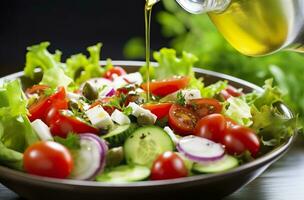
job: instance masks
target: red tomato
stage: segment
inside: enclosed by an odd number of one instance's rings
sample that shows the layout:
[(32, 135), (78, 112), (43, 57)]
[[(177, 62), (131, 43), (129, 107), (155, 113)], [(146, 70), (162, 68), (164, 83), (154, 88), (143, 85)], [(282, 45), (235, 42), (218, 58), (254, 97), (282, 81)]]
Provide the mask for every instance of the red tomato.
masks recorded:
[(173, 104), (170, 109), (169, 112), (169, 119), (168, 117), (169, 126), (176, 132), (183, 136), (192, 134), (197, 122), (197, 116), (189, 109), (185, 107), (181, 106), (177, 104)]
[(49, 86), (43, 85), (36, 85), (32, 86), (31, 88), (29, 88), (26, 90), (26, 94), (30, 94), (39, 93), (43, 92), (44, 90), (49, 88)]
[(144, 104), (142, 107), (146, 109), (151, 111), (152, 113), (156, 115), (158, 119), (161, 119), (167, 116), (168, 116), (169, 111), (172, 105), (172, 103), (159, 103), (155, 104)]
[(62, 145), (58, 143), (50, 141), (40, 142), (34, 144), (27, 148), (24, 154), (24, 168), (28, 173), (37, 175), (42, 176), (57, 178), (67, 178), (70, 174), (73, 168), (73, 160), (71, 155), (69, 151)]
[(190, 107), (199, 118), (202, 118), (210, 114), (216, 113), (220, 113), (222, 109), (222, 107), (219, 101), (215, 99), (211, 98), (202, 98), (200, 99), (193, 99), (189, 101), (189, 105)]
[(106, 78), (112, 80), (116, 77), (118, 76), (125, 75), (126, 73), (126, 72), (123, 68), (119, 67), (114, 67), (110, 69), (105, 73), (104, 78)]
[(185, 177), (188, 176), (188, 171), (182, 158), (179, 157), (176, 153), (168, 151), (162, 154), (154, 161), (151, 172), (151, 179), (154, 180), (174, 179), (175, 178)]
[(216, 114), (210, 114), (199, 120), (195, 128), (194, 133), (196, 135), (200, 137), (206, 138), (216, 142), (220, 142), (223, 138), (225, 133), (226, 127), (226, 123), (227, 123), (225, 118), (223, 115), (215, 113)]
[(230, 85), (227, 85), (229, 86), (225, 89), (221, 91), (221, 94), (224, 98), (226, 101), (229, 97), (233, 96), (234, 97), (238, 97), (242, 95), (243, 95), (243, 93), (239, 91), (239, 90), (234, 87)]
[(66, 115), (61, 112), (59, 112), (55, 114), (50, 113), (50, 115), (53, 115), (53, 119), (50, 124), (50, 130), (53, 136), (54, 135), (59, 136), (64, 138), (67, 137), (67, 136), (69, 132), (80, 133), (78, 134), (85, 133), (90, 133), (97, 134), (99, 133), (98, 129), (95, 128), (83, 121), (73, 116)]
[(42, 97), (38, 102), (34, 104), (29, 107), (29, 113), (30, 113), (29, 117), (30, 121), (33, 121), (37, 119), (43, 119), (41, 120), (45, 121), (46, 116), (52, 107), (54, 107), (57, 109), (67, 109), (68, 107), (68, 101), (66, 98), (66, 93), (64, 87), (59, 87), (57, 91), (58, 92), (56, 92), (50, 96), (46, 97)]
[[(150, 82), (150, 90), (153, 95), (160, 96), (165, 96), (172, 93), (184, 88), (187, 86), (190, 80), (190, 78), (186, 76), (183, 76), (185, 77), (166, 79), (168, 80), (156, 81)], [(146, 91), (147, 91), (147, 83), (143, 83), (141, 87)]]
[(228, 153), (231, 154), (239, 155), (243, 153), (247, 150), (253, 155), (251, 156), (256, 156), (259, 151), (260, 147), (260, 143), (259, 139), (255, 133), (251, 129), (244, 126), (236, 125), (232, 126), (228, 126), (224, 137), (221, 143), (224, 145)]

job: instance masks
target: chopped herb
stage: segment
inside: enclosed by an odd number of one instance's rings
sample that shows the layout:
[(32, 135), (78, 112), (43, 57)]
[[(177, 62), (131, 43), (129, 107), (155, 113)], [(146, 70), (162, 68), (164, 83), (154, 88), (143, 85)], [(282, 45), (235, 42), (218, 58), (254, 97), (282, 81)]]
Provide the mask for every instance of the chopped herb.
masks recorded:
[(61, 144), (71, 150), (76, 150), (80, 149), (80, 139), (79, 135), (78, 135), (75, 133), (70, 132), (67, 137), (68, 138), (62, 138), (58, 136), (56, 136), (55, 135), (54, 140), (57, 142)]
[(127, 116), (132, 114), (133, 111), (132, 107), (124, 107), (122, 111), (126, 116), (127, 114)]
[(183, 95), (181, 91), (177, 93), (177, 101), (176, 99), (177, 104), (184, 105), (185, 105), (186, 100), (185, 99), (185, 95)]
[(46, 88), (44, 91), (44, 95), (49, 96), (50, 96), (56, 92), (56, 89), (54, 88)]

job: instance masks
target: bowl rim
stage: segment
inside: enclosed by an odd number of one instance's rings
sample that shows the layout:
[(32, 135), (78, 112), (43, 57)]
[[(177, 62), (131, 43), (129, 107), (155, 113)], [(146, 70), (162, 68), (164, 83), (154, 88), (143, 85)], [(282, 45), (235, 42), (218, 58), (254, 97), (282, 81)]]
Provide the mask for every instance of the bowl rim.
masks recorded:
[[(45, 177), (38, 176), (29, 174), (22, 172), (0, 165), (1, 176), (10, 176), (10, 179), (15, 179), (19, 181), (23, 180), (28, 181), (40, 182), (52, 184), (57, 184), (71, 186), (99, 187), (106, 188), (127, 188), (150, 187), (168, 185), (172, 185), (184, 183), (193, 182), (212, 179), (213, 181), (237, 174), (244, 171), (269, 163), (273, 160), (279, 159), (290, 147), (296, 138), (296, 134), (294, 134), (284, 143), (269, 152), (258, 158), (228, 171), (219, 173), (211, 174), (199, 174), (194, 176), (186, 177), (175, 179), (152, 181), (145, 181), (126, 183), (105, 183), (92, 181), (88, 181), (67, 179), (60, 179)], [(264, 90), (262, 88), (254, 84), (244, 80), (228, 75), (208, 70), (198, 68), (194, 68), (194, 72), (200, 73), (216, 77), (230, 81), (236, 82), (242, 85), (252, 88), (258, 92), (262, 92)], [(142, 61), (127, 61), (120, 60), (116, 61), (112, 61), (113, 65), (117, 66), (132, 67), (137, 67), (142, 66), (146, 63)], [(23, 75), (23, 72), (21, 71), (0, 78), (0, 83), (5, 80), (10, 80), (14, 79)], [(105, 65), (107, 61), (100, 61), (100, 65)], [(158, 66), (154, 61), (150, 64), (153, 66)], [(289, 114), (291, 118), (293, 116), (291, 110)]]

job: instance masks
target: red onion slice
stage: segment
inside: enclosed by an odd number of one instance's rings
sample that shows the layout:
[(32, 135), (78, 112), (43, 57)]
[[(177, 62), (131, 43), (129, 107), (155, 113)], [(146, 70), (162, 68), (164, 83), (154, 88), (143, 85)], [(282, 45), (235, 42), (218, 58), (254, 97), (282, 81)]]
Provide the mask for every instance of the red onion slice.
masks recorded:
[(176, 147), (179, 152), (189, 159), (195, 162), (200, 162), (213, 161), (217, 160), (221, 158), (225, 155), (225, 151), (221, 144), (219, 144), (207, 139), (190, 135), (192, 136), (187, 136), (180, 139)]
[(72, 179), (83, 180), (91, 180), (102, 171), (103, 171), (105, 165), (106, 153), (108, 149), (108, 148), (104, 140), (101, 139), (97, 136), (93, 134), (89, 133), (84, 133), (86, 134), (80, 134), (80, 141), (81, 149), (76, 152), (74, 159), (74, 168), (71, 177)]

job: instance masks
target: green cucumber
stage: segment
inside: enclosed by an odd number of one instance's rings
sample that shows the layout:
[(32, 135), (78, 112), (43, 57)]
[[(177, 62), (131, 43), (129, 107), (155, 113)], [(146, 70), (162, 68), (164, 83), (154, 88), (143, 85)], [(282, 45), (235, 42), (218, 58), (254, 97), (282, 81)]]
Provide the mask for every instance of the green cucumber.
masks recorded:
[(125, 158), (128, 164), (142, 165), (150, 168), (157, 156), (167, 151), (173, 151), (175, 146), (169, 135), (165, 131), (159, 127), (155, 126), (146, 126), (138, 129), (131, 134), (125, 142), (124, 147)]
[(118, 147), (123, 145), (125, 141), (129, 136), (132, 133), (136, 130), (137, 126), (136, 124), (132, 123), (131, 124), (121, 125), (119, 125), (112, 129), (110, 132), (103, 136), (101, 137), (104, 139), (109, 143), (111, 148), (114, 147)]
[(139, 181), (147, 179), (150, 175), (150, 169), (144, 166), (139, 166), (133, 165), (135, 166), (126, 165), (122, 165), (107, 170), (100, 175), (96, 177), (96, 181), (100, 182), (119, 183), (123, 183)]
[(200, 163), (195, 163), (193, 166), (192, 170), (197, 173), (214, 173), (226, 171), (230, 169), (234, 168), (238, 166), (238, 160), (234, 157), (229, 155), (225, 155), (224, 157), (217, 161), (213, 161), (209, 163), (204, 164)]

